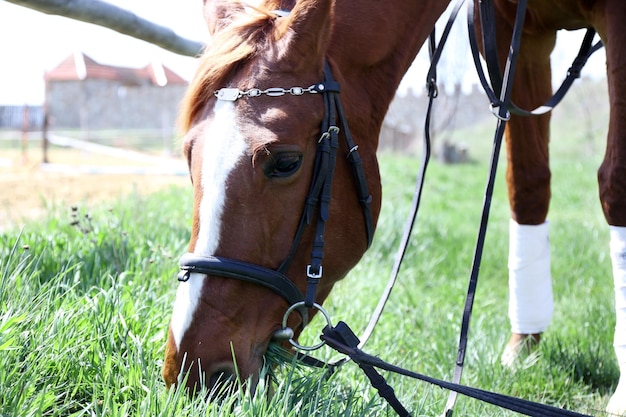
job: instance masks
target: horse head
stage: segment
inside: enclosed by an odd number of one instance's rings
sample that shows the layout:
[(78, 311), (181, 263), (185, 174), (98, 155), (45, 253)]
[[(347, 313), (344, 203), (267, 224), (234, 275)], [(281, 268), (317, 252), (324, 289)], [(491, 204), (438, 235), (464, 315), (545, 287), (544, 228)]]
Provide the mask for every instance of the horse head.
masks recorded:
[[(321, 305), (335, 283), (357, 263), (369, 245), (380, 207), (380, 183), (374, 145), (366, 143), (377, 131), (357, 136), (364, 161), (364, 173), (353, 176), (353, 165), (361, 163), (340, 121), (328, 120), (328, 114), (337, 112), (325, 89), (337, 94), (341, 73), (327, 54), (333, 19), (333, 1), (301, 0), (287, 13), (277, 11), (279, 4), (244, 7), (239, 2), (205, 3), (205, 15), (213, 36), (182, 105), (180, 124), (185, 135), (184, 148), (194, 192), (193, 220), (189, 252), (181, 261), (185, 270), (177, 291), (169, 332), (163, 374), (167, 385), (180, 383), (184, 376), (188, 387), (211, 386), (230, 375), (257, 378), (265, 353), (274, 334), (281, 329), (285, 311), (305, 293)], [(315, 314), (315, 309), (300, 308), (286, 319), (297, 340), (307, 315)], [(315, 280), (313, 295), (306, 287)]]

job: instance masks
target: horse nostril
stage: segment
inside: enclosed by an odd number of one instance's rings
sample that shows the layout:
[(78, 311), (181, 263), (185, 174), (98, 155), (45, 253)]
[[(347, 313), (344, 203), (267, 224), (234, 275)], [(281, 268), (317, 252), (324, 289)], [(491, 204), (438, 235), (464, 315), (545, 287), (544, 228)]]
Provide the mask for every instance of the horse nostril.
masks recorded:
[(209, 378), (209, 386), (211, 387), (215, 387), (215, 386), (224, 384), (224, 383), (229, 381), (232, 376), (232, 373), (229, 373), (225, 371), (220, 371), (213, 373)]

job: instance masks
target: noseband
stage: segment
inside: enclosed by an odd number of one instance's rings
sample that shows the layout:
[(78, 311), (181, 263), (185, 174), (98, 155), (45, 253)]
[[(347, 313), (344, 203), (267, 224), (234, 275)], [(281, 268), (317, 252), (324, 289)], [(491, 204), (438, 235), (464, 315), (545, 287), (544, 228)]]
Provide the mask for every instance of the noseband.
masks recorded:
[[(369, 193), (361, 159), (351, 135), (339, 96), (340, 86), (334, 79), (329, 65), (326, 61), (324, 71), (324, 81), (308, 88), (294, 87), (289, 89), (273, 88), (262, 90), (255, 88), (245, 91), (234, 88), (223, 88), (214, 93), (219, 100), (235, 101), (243, 97), (251, 99), (263, 95), (276, 97), (288, 94), (299, 96), (307, 93), (323, 95), (325, 110), (325, 114), (321, 124), (321, 133), (317, 147), (313, 176), (303, 212), (289, 252), (277, 270), (233, 259), (188, 253), (181, 257), (178, 281), (185, 282), (190, 279), (191, 273), (195, 273), (236, 279), (266, 287), (282, 297), (291, 306), (288, 311), (297, 310), (303, 318), (302, 328), (309, 322), (307, 308), (320, 308), (315, 302), (316, 288), (323, 275), (322, 261), (323, 257), (325, 225), (329, 215), (332, 182), (339, 142), (340, 128), (336, 125), (339, 120), (348, 149), (347, 159), (351, 165), (355, 180), (357, 194), (364, 215), (367, 247), (371, 245), (374, 229), (370, 205), (373, 198)], [(305, 295), (285, 274), (295, 256), (306, 228), (313, 223), (316, 214), (315, 233), (310, 263), (306, 266), (307, 286)]]

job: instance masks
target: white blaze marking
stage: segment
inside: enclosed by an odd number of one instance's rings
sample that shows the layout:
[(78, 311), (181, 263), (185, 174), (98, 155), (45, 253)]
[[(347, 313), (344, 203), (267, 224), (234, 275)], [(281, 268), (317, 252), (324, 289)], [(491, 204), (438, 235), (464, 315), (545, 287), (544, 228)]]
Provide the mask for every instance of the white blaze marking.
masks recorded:
[[(245, 153), (246, 143), (236, 127), (235, 103), (217, 100), (214, 110), (214, 120), (205, 132), (202, 162), (202, 175), (201, 182), (203, 193), (199, 210), (199, 222), (200, 226), (194, 253), (204, 255), (212, 255), (218, 247), (222, 213), (225, 200), (226, 184), (229, 174)], [(180, 349), (180, 343), (192, 320), (206, 276), (202, 274), (193, 273), (188, 281), (179, 283), (171, 323), (171, 328), (177, 349)]]

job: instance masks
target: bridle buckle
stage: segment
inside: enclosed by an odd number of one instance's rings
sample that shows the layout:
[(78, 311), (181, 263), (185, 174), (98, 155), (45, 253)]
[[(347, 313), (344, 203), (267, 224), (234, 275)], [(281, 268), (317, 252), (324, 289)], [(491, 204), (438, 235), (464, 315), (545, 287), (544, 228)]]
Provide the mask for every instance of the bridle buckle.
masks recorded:
[(319, 279), (322, 277), (323, 273), (323, 269), (321, 265), (319, 267), (318, 273), (312, 272), (312, 266), (313, 265), (309, 264), (306, 269), (307, 277), (313, 279)]

